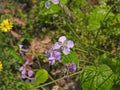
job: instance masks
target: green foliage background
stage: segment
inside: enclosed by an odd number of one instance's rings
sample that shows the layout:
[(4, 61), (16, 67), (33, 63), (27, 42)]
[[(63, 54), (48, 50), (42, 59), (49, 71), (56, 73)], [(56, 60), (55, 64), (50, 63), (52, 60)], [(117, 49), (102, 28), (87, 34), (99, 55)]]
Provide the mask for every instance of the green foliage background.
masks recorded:
[[(3, 64), (3, 69), (0, 73), (0, 89), (5, 90), (36, 90), (40, 87), (41, 83), (46, 83), (48, 76), (48, 71), (41, 68), (37, 71), (36, 78), (38, 78), (38, 82), (40, 85), (33, 83), (26, 84), (24, 81), (18, 78), (20, 73), (19, 68), (24, 62), (18, 53), (19, 50), (18, 45), (22, 43), (26, 38), (30, 42), (36, 37), (43, 38), (46, 34), (52, 38), (52, 43), (54, 43), (59, 37), (64, 35), (75, 43), (75, 47), (73, 48), (71, 53), (67, 56), (62, 56), (62, 63), (67, 64), (65, 63), (75, 62), (77, 65), (77, 71), (81, 71), (81, 74), (79, 74), (80, 83), (83, 89), (84, 90), (118, 90), (120, 87), (120, 1), (118, 0), (60, 0), (60, 4), (56, 5), (51, 2), (50, 4), (50, 8), (48, 9), (45, 8), (45, 4), (47, 0), (36, 0), (36, 4), (31, 0), (5, 0), (6, 6), (4, 7), (0, 7), (0, 10), (6, 9), (15, 10), (18, 4), (26, 4), (25, 8), (18, 8), (15, 14), (11, 13), (7, 15), (2, 13), (0, 22), (6, 18), (18, 17), (26, 20), (26, 24), (20, 26), (14, 25), (13, 30), (22, 35), (22, 37), (18, 40), (11, 36), (9, 32), (7, 33), (0, 32), (0, 60)], [(46, 58), (42, 53), (41, 55), (36, 58), (43, 57), (43, 63)], [(43, 79), (40, 73), (47, 77)]]

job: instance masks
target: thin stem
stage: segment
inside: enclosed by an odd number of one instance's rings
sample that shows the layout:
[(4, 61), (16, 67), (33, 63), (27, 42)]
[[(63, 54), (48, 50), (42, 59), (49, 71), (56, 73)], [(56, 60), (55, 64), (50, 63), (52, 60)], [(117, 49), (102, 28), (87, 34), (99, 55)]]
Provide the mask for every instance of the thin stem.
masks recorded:
[[(46, 83), (37, 87), (38, 88), (46, 86), (54, 83), (60, 80), (64, 79), (64, 77), (63, 77), (61, 78), (60, 78), (56, 80)], [(68, 77), (70, 77), (81, 73), (83, 71), (80, 71), (76, 72), (72, 74), (68, 75)]]
[(53, 79), (51, 75), (49, 73), (49, 77), (57, 86), (57, 82)]

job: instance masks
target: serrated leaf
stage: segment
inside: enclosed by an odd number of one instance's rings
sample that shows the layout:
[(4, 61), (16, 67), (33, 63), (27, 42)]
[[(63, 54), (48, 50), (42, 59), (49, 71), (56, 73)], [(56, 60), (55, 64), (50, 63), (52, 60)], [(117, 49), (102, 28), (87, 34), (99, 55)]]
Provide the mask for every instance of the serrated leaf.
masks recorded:
[(85, 68), (81, 74), (80, 77), (80, 79), (83, 90), (110, 90), (113, 84), (113, 79), (114, 79), (112, 70), (106, 65), (101, 65), (96, 67), (94, 66), (89, 66), (85, 67)]
[(46, 82), (46, 81), (48, 78), (48, 72), (44, 69), (39, 70), (37, 71), (35, 76), (36, 80), (36, 82), (34, 83), (39, 84)]

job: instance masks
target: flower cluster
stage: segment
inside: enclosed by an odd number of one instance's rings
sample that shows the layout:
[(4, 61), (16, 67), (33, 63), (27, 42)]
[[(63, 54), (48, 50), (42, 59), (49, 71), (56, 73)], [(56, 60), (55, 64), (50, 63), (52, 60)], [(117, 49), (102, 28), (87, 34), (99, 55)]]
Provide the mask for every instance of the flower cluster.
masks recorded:
[(32, 61), (33, 59), (31, 55), (25, 55), (25, 54), (28, 50), (24, 48), (24, 46), (23, 45), (19, 45), (19, 49), (21, 50), (19, 50), (21, 55), (26, 62), (24, 63), (26, 64), (22, 64), (24, 65), (20, 67), (19, 70), (21, 73), (21, 78), (25, 80), (27, 82), (31, 81), (35, 81), (35, 80), (34, 76), (33, 78), (34, 72), (31, 67), (31, 65), (34, 63)]
[(4, 19), (0, 25), (0, 27), (1, 31), (6, 32), (10, 31), (12, 28), (13, 27), (13, 23), (7, 19), (5, 21)]
[(52, 46), (50, 49), (45, 51), (46, 54), (48, 59), (51, 64), (51, 65), (55, 64), (56, 59), (58, 61), (60, 61), (61, 57), (61, 55), (60, 50), (56, 49)]
[(26, 61), (24, 65), (19, 68), (19, 70), (21, 73), (21, 77), (23, 80), (24, 78), (26, 82), (33, 81), (35, 81), (35, 78), (31, 77), (35, 74), (34, 73), (32, 69), (29, 65), (29, 61), (30, 60)]
[(64, 36), (61, 36), (58, 41), (58, 42), (55, 43), (54, 46), (55, 49), (60, 49), (61, 47), (63, 54), (68, 55), (70, 52), (70, 48), (73, 48), (74, 46), (74, 42), (71, 40), (66, 40), (68, 39)]
[(60, 61), (61, 57), (61, 49), (64, 55), (68, 55), (70, 53), (70, 49), (74, 47), (74, 42), (71, 40), (66, 40), (68, 39), (64, 36), (61, 36), (58, 41), (58, 43), (57, 41), (54, 45), (53, 44), (49, 50), (45, 50), (47, 51), (45, 52), (49, 61), (50, 61), (51, 65), (55, 64), (55, 61)]
[(1, 71), (3, 67), (2, 66), (2, 62), (0, 60), (0, 71)]
[(54, 4), (59, 4), (59, 0), (48, 0), (45, 4), (45, 6), (48, 10), (50, 7), (50, 2), (52, 2)]

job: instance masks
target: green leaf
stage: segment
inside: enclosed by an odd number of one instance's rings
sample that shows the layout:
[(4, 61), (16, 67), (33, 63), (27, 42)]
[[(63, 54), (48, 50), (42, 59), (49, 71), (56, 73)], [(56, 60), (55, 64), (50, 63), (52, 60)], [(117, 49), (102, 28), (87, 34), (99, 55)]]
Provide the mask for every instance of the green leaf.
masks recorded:
[(39, 84), (46, 82), (46, 81), (48, 78), (48, 72), (44, 69), (39, 70), (37, 71), (35, 76), (36, 80), (36, 82), (34, 83)]
[(77, 66), (79, 66), (79, 62), (78, 57), (76, 53), (71, 51), (70, 54), (66, 55), (63, 55), (62, 58), (62, 62), (65, 64), (74, 62)]
[(67, 4), (68, 0), (61, 0), (60, 3), (60, 4), (64, 5)]
[(110, 90), (113, 84), (113, 79), (114, 79), (112, 70), (106, 65), (101, 65), (96, 67), (94, 66), (89, 66), (85, 67), (83, 71), (80, 76), (80, 79), (83, 90)]
[[(105, 17), (108, 11), (108, 9), (106, 8), (101, 8), (96, 6), (94, 7), (93, 7), (92, 11), (89, 15), (88, 13), (87, 19), (88, 17), (88, 24), (87, 28), (90, 30), (95, 30), (99, 28), (100, 28), (101, 24), (101, 20), (102, 22)], [(113, 15), (110, 11), (109, 16)]]
[(14, 49), (9, 47), (10, 48), (6, 48), (6, 52), (7, 50), (12, 57), (13, 55), (14, 60), (15, 58), (17, 62), (18, 59), (21, 63), (23, 60), (20, 56), (21, 55), (18, 55), (16, 51)]

